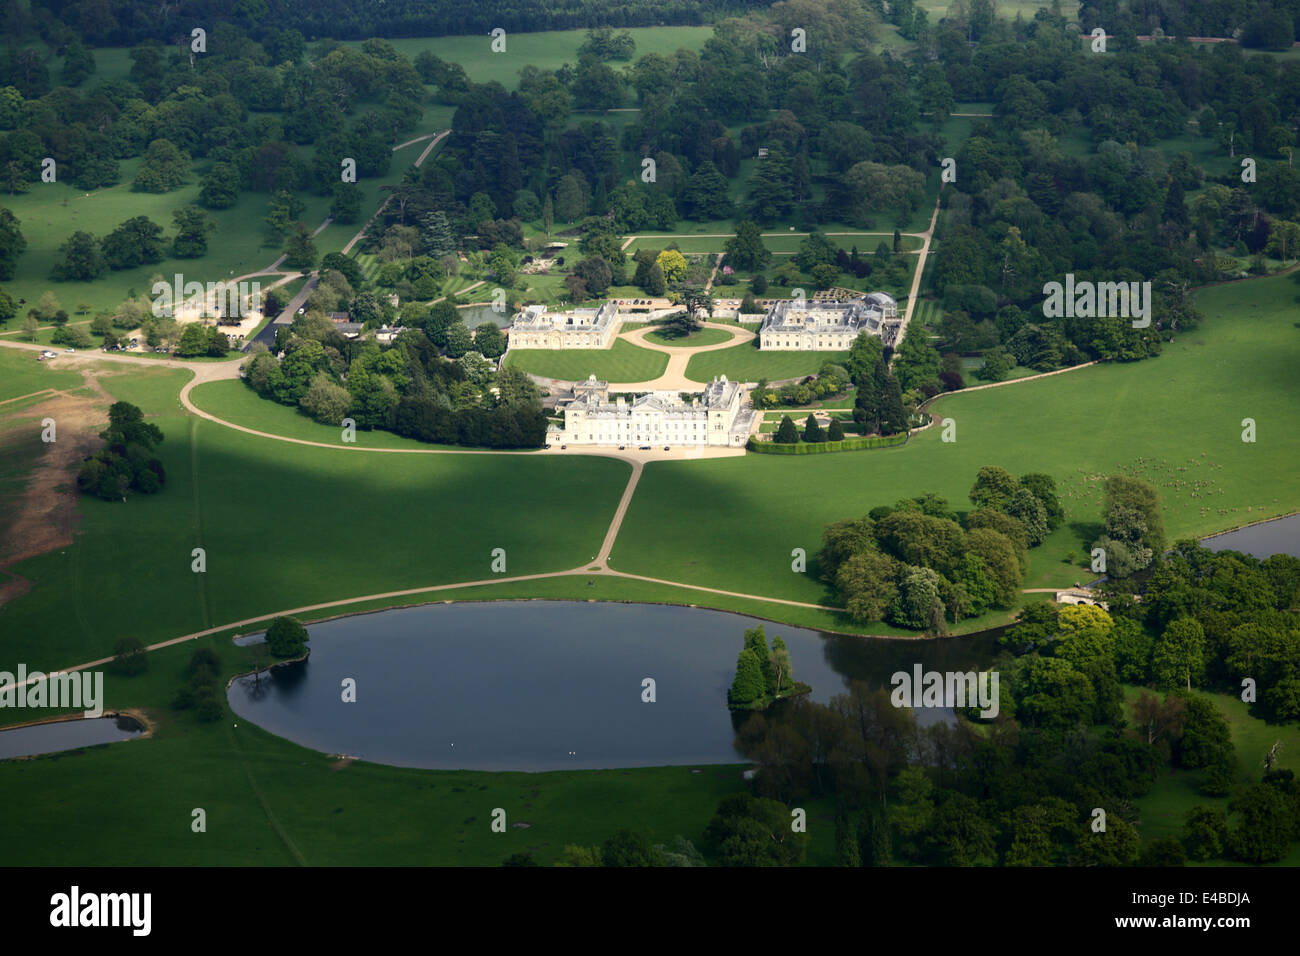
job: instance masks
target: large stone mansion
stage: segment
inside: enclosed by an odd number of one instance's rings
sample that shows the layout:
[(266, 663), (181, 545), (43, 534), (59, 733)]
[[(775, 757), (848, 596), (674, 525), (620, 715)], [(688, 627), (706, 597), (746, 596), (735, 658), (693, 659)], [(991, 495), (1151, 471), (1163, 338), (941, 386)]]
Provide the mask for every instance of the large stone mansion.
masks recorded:
[(550, 312), (542, 305), (527, 306), (514, 317), (508, 335), (510, 349), (605, 349), (610, 348), (622, 324), (617, 302), (609, 302), (597, 308), (575, 309), (565, 312)]
[(686, 402), (679, 393), (659, 391), (639, 395), (629, 402), (622, 397), (610, 400), (607, 382), (598, 381), (593, 374), (587, 381), (574, 386), (575, 398), (564, 406), (564, 425), (548, 431), (547, 442), (586, 445), (655, 445), (743, 447), (748, 439), (753, 412), (744, 408), (743, 387), (724, 376), (708, 384), (701, 394)]
[(849, 350), (861, 331), (880, 336), (885, 325), (898, 320), (898, 309), (895, 300), (885, 293), (873, 292), (860, 299), (845, 302), (819, 301), (779, 300), (770, 307), (759, 329), (760, 350), (794, 350), (817, 351)]

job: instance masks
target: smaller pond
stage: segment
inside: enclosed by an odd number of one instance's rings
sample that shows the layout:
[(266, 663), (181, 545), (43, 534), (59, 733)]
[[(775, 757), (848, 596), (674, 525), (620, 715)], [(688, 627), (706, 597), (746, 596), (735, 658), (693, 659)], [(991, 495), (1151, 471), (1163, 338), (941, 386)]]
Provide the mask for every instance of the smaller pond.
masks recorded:
[(134, 718), (119, 715), (94, 718), (81, 718), (27, 726), (0, 732), (0, 759), (44, 754), (121, 741), (140, 736), (145, 730)]
[(1233, 550), (1248, 554), (1262, 560), (1274, 554), (1286, 554), (1300, 558), (1300, 513), (1202, 539), (1201, 544), (1212, 551)]
[(473, 329), (482, 324), (493, 322), (502, 327), (507, 326), (510, 322), (513, 314), (508, 310), (500, 312), (495, 312), (490, 304), (457, 307), (462, 320), (468, 328)]

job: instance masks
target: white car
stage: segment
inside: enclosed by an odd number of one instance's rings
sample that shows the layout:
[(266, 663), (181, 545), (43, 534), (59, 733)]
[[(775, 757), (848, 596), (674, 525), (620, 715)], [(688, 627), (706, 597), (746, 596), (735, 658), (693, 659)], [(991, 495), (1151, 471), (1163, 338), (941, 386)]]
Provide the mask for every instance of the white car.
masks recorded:
[(46, 358), (53, 358), (57, 356), (56, 352), (49, 350), (43, 350), (41, 354)]
[(67, 353), (75, 353), (76, 349), (72, 347), (69, 347), (65, 349), (66, 354)]

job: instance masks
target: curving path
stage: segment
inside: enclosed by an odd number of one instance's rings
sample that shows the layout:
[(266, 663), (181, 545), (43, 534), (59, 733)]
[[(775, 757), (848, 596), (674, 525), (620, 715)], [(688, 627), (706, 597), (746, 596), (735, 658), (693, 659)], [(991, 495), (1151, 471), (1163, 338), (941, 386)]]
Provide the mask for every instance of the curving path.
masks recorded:
[(1099, 364), (1099, 359), (1052, 371), (975, 386), (966, 387), (950, 392), (942, 392), (935, 395), (921, 404), (918, 410), (923, 409), (931, 403), (940, 399), (966, 393), (1038, 380), (1071, 372)]
[(659, 377), (648, 381), (629, 383), (610, 383), (610, 390), (616, 392), (647, 391), (685, 391), (696, 390), (706, 383), (695, 381), (686, 376), (686, 368), (692, 356), (700, 353), (725, 349), (756, 338), (756, 333), (740, 326), (705, 321), (701, 324), (703, 328), (724, 330), (731, 333), (731, 338), (724, 342), (699, 347), (683, 346), (667, 346), (649, 341), (645, 337), (656, 330), (657, 326), (647, 326), (630, 331), (620, 333), (618, 337), (636, 346), (668, 355), (668, 365)]

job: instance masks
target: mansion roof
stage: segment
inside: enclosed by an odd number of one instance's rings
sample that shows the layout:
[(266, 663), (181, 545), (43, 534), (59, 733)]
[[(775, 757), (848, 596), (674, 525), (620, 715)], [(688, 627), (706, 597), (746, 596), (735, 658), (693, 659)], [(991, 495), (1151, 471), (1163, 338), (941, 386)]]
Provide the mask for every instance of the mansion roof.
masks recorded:
[(669, 417), (695, 417), (706, 414), (709, 410), (730, 409), (741, 389), (740, 383), (728, 381), (724, 376), (709, 383), (698, 398), (688, 401), (683, 400), (680, 393), (668, 391), (654, 391), (638, 395), (630, 403), (621, 397), (611, 402), (608, 397), (607, 383), (598, 382), (593, 377), (575, 389), (575, 398), (567, 407), (579, 407), (588, 418), (611, 418), (631, 415), (637, 412), (654, 412)]
[(845, 302), (779, 300), (770, 307), (759, 332), (803, 333), (867, 331), (878, 335), (883, 320), (897, 316), (897, 305), (891, 297), (883, 293), (875, 292), (856, 300)]
[(603, 330), (618, 317), (619, 311), (616, 303), (610, 301), (597, 308), (574, 309), (567, 312), (550, 312), (542, 305), (527, 306), (514, 317), (512, 324), (514, 329), (522, 331), (582, 331)]

